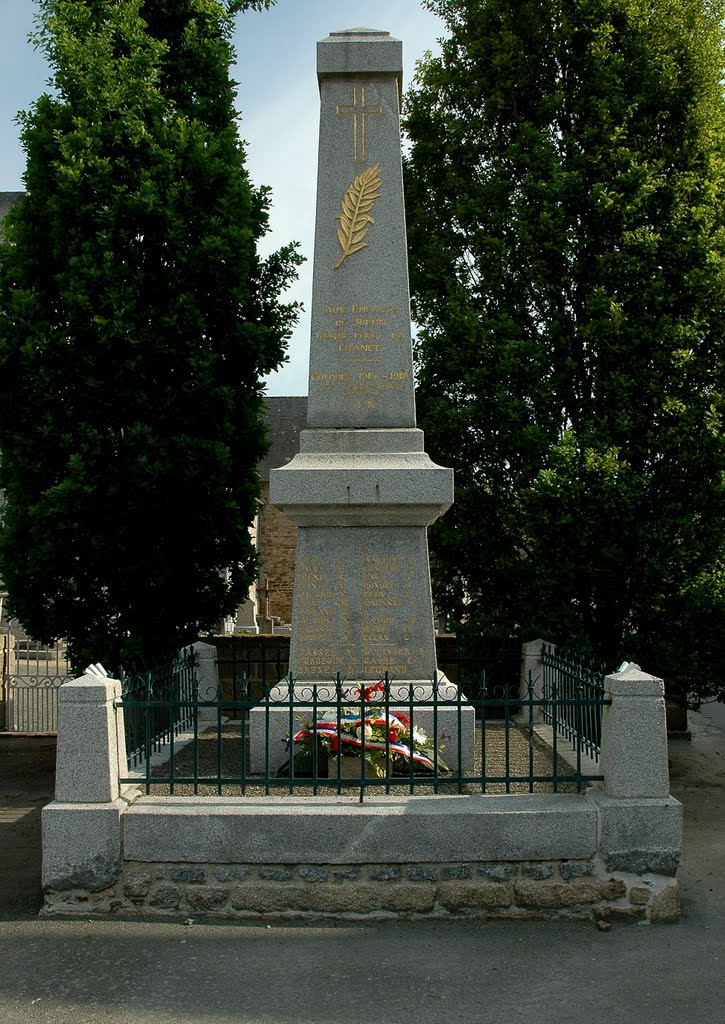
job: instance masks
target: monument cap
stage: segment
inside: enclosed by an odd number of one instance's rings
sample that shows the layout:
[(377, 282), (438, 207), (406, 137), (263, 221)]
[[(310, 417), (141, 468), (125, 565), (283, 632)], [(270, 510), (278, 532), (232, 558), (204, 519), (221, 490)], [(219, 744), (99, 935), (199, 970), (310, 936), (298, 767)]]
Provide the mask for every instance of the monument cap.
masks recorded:
[(359, 27), (334, 32), (317, 43), (317, 69), (318, 77), (352, 75), (357, 76), (369, 74), (402, 75), (402, 42), (390, 36), (389, 32), (367, 28)]

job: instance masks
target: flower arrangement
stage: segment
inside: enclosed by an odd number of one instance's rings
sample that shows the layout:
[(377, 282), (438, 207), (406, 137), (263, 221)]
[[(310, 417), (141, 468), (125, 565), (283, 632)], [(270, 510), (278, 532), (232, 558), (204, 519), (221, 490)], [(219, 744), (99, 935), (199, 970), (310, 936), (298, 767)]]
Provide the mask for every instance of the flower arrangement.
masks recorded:
[(425, 733), (411, 724), (410, 720), (404, 713), (373, 703), (376, 697), (385, 691), (385, 685), (380, 682), (375, 685), (355, 689), (351, 695), (361, 703), (358, 707), (342, 707), (338, 716), (337, 709), (328, 709), (313, 721), (306, 721), (292, 738), (295, 748), (295, 767), (310, 766), (315, 741), (318, 745), (319, 769), (324, 770), (322, 761), (327, 761), (330, 756), (356, 757), (364, 756), (366, 764), (376, 776), (386, 776), (386, 753), (389, 758), (391, 775), (410, 775), (411, 762), (417, 774), (448, 773), (449, 769), (440, 756), (436, 757), (433, 747)]

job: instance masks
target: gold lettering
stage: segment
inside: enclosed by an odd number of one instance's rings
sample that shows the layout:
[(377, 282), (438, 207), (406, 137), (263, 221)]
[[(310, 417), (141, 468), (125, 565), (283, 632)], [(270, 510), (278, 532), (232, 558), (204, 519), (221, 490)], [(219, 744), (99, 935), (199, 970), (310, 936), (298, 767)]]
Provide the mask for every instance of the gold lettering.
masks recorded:
[(355, 412), (365, 409), (376, 409), (379, 405), (375, 399), (368, 399), (358, 398), (356, 399), (351, 396), (347, 404), (348, 409)]
[(342, 381), (350, 381), (352, 376), (348, 373), (313, 373), (311, 377), (313, 382), (323, 381), (327, 382)]
[(365, 327), (387, 327), (387, 320), (379, 317), (361, 317), (359, 316), (355, 318), (354, 326)]
[(325, 310), (326, 314), (337, 315), (341, 315), (346, 313), (346, 307), (342, 305), (326, 305)]
[(401, 311), (400, 307), (391, 305), (377, 306), (360, 305), (353, 303), (351, 307), (352, 314), (394, 316), (398, 315)]

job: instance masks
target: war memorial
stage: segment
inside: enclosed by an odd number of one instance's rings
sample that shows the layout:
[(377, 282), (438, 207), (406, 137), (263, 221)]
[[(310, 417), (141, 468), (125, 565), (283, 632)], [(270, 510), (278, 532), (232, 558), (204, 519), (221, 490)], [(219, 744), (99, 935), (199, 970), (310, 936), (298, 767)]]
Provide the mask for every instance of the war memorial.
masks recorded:
[[(564, 790), (552, 785), (486, 789), (485, 766), (477, 789), (391, 791), (386, 778), (378, 791), (349, 793), (338, 786), (307, 796), (253, 785), (256, 759), (270, 766), (279, 758), (294, 698), (316, 700), (340, 678), (363, 689), (386, 678), (391, 700), (425, 704), (437, 673), (426, 529), (453, 501), (452, 473), (429, 460), (415, 417), (400, 146), (401, 44), (384, 32), (354, 29), (335, 33), (317, 44), (321, 113), (308, 418), (297, 457), (271, 475), (271, 501), (299, 527), (289, 674), (249, 715), (250, 767), (245, 764), (246, 723), (228, 720), (213, 646), (196, 645), (196, 680), (184, 707), (192, 712), (188, 742), (196, 765), (202, 725), (220, 753), (217, 775), (184, 787), (178, 783), (183, 753), (173, 734), (163, 752), (166, 764), (151, 777), (150, 756), (133, 770), (127, 755), (127, 715), (139, 709), (98, 666), (60, 688), (56, 799), (43, 810), (43, 914), (229, 918), (342, 916), (354, 919), (429, 916), (662, 921), (679, 918), (677, 871), (682, 845), (682, 806), (670, 796), (663, 682), (631, 664), (601, 680), (601, 736), (589, 776), (577, 749), (578, 783)], [(460, 777), (470, 771), (474, 726), (472, 706), (452, 744)], [(224, 737), (231, 737), (240, 775), (231, 785), (221, 784)], [(531, 715), (523, 726), (507, 719), (531, 751), (544, 742)], [(543, 703), (530, 689), (530, 709)], [(217, 693), (217, 705), (196, 696)], [(554, 762), (559, 731), (553, 719)], [(475, 728), (485, 742), (486, 722)]]

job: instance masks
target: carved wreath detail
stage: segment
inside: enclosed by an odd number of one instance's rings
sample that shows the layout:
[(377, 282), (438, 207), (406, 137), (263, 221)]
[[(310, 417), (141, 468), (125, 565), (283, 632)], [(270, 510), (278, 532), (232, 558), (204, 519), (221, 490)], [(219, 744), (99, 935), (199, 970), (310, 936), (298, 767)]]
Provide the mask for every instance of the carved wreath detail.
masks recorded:
[(374, 220), (369, 214), (380, 194), (381, 182), (379, 164), (375, 164), (357, 176), (345, 194), (342, 204), (342, 212), (336, 218), (340, 222), (337, 231), (338, 240), (343, 253), (333, 269), (338, 269), (347, 258), (367, 247), (368, 243), (364, 240), (368, 232), (370, 224), (374, 224)]

